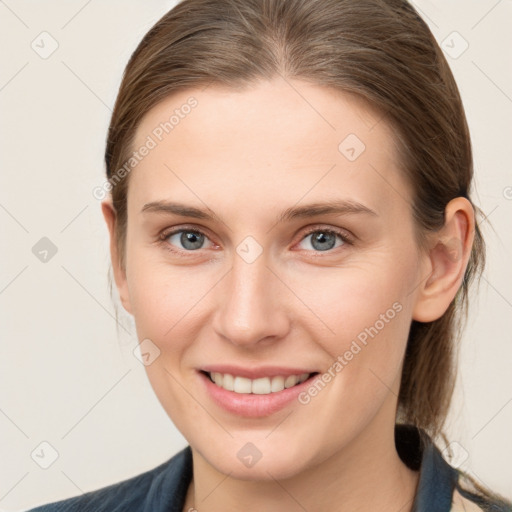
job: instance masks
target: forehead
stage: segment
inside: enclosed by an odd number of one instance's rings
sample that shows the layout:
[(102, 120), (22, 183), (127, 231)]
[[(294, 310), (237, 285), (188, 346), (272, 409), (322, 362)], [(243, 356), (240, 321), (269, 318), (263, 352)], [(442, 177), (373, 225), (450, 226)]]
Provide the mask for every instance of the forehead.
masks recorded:
[(254, 197), (259, 195), (275, 202), (295, 202), (307, 193), (312, 200), (346, 191), (352, 196), (366, 195), (376, 209), (387, 206), (390, 200), (409, 195), (409, 190), (399, 169), (393, 131), (383, 118), (362, 99), (333, 89), (294, 80), (277, 79), (272, 81), (263, 81), (239, 91), (217, 85), (180, 91), (169, 96), (147, 113), (138, 127), (132, 148), (136, 150), (148, 143), (153, 147), (137, 164), (130, 178), (129, 196), (140, 202), (161, 199), (175, 192), (213, 197), (229, 193)]

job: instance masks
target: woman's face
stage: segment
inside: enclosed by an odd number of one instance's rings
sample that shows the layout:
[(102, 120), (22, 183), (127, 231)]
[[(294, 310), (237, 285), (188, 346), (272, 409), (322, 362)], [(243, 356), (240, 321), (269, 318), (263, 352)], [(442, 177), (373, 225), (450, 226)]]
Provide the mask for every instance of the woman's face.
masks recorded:
[(392, 130), (358, 98), (302, 82), (273, 80), (237, 92), (216, 86), (176, 93), (151, 110), (139, 125), (133, 147), (140, 155), (129, 177), (126, 279), (117, 282), (124, 305), (134, 316), (150, 382), (165, 410), (200, 458), (217, 470), (245, 479), (285, 478), (323, 462), (336, 454), (355, 454), (356, 446), (377, 447), (393, 429), (402, 362), (410, 324), (419, 306), (417, 287), (425, 277), (425, 258), (416, 246), (411, 208), (411, 191), (398, 168)]

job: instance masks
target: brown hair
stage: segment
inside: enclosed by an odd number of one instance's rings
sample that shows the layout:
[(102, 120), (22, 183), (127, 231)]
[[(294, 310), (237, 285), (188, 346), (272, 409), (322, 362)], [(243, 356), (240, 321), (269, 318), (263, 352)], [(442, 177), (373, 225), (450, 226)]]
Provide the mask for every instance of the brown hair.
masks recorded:
[[(364, 99), (393, 126), (402, 169), (413, 188), (412, 206), (420, 245), (426, 233), (443, 227), (445, 206), (458, 195), (468, 198), (473, 172), (470, 136), (459, 92), (448, 64), (429, 28), (408, 2), (396, 0), (184, 0), (161, 18), (145, 36), (133, 54), (126, 68), (111, 120), (105, 154), (107, 176), (110, 181), (131, 156), (134, 134), (143, 116), (159, 102), (175, 91), (212, 83), (238, 88), (280, 75), (285, 78), (295, 78), (353, 93)], [(477, 223), (474, 244), (462, 286), (443, 317), (429, 323), (412, 322), (405, 357), (398, 406), (398, 420), (416, 425), (432, 435), (441, 433), (451, 399), (455, 377), (454, 348), (466, 313), (469, 284), (484, 265), (484, 243)], [(129, 175), (112, 186), (112, 198), (117, 217), (116, 233), (121, 265), (124, 261)]]

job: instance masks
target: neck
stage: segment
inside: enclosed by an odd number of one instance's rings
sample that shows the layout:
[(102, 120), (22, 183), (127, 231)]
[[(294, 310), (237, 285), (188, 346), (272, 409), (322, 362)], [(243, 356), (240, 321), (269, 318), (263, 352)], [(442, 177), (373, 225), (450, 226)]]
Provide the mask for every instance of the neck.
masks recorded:
[(321, 464), (311, 467), (289, 478), (252, 481), (235, 479), (218, 472), (193, 449), (193, 480), (188, 491), (184, 511), (215, 512), (240, 509), (242, 503), (244, 511), (250, 512), (264, 510), (268, 512), (288, 511), (293, 512), (312, 512), (329, 510), (341, 512), (348, 511), (358, 511), (407, 512), (411, 510), (416, 490), (419, 474), (409, 469), (401, 460), (396, 451), (394, 439), (394, 424), (383, 430), (381, 422), (374, 422), (346, 447), (335, 453)]

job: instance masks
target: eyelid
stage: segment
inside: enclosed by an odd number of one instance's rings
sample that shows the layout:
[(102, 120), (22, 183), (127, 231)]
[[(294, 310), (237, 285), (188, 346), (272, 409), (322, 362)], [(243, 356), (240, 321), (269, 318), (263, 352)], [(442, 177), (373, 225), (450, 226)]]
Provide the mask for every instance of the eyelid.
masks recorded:
[(309, 235), (315, 232), (322, 232), (333, 233), (339, 236), (345, 243), (350, 244), (354, 244), (356, 237), (351, 232), (343, 228), (332, 227), (324, 224), (317, 224), (319, 225), (310, 226), (306, 228), (306, 232), (302, 234), (302, 237), (299, 242)]
[(164, 240), (173, 234), (183, 231), (187, 231), (200, 233), (209, 238), (211, 238), (206, 229), (206, 228), (194, 226), (195, 225), (187, 225), (183, 225), (175, 226), (171, 228), (167, 228), (161, 231), (159, 235), (159, 238)]
[(186, 253), (192, 254), (199, 252), (199, 250), (193, 251), (176, 248), (173, 248), (167, 241), (168, 238), (173, 235), (182, 232), (192, 232), (200, 234), (204, 236), (216, 247), (219, 245), (215, 243), (209, 233), (205, 228), (199, 227), (192, 225), (180, 225), (174, 227), (165, 229), (158, 234), (158, 239), (157, 241), (165, 244), (167, 248), (173, 252)]
[[(167, 239), (174, 234), (185, 231), (198, 233), (206, 237), (214, 246), (218, 247), (218, 245), (213, 241), (206, 228), (194, 226), (195, 225), (181, 225), (165, 229), (158, 235), (158, 241), (164, 243), (167, 249), (173, 252), (182, 254), (186, 253), (192, 257), (196, 253), (200, 252), (200, 249), (193, 251), (176, 248), (167, 243)], [(316, 224), (302, 229), (301, 237), (294, 245), (294, 246), (303, 241), (308, 236), (316, 232), (323, 232), (332, 233), (340, 237), (343, 242), (343, 245), (353, 245), (356, 238), (351, 232), (345, 229), (326, 225), (324, 224)], [(309, 252), (321, 254), (325, 251), (306, 251)], [(335, 251), (334, 250), (329, 250), (324, 253), (329, 254)]]

